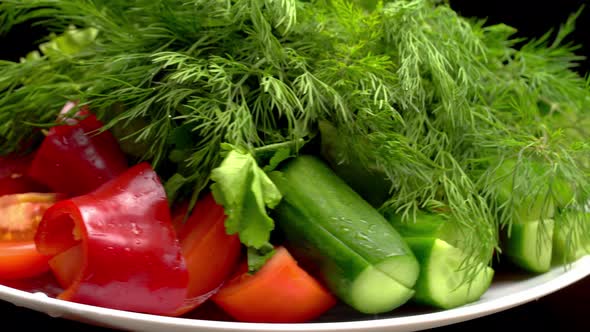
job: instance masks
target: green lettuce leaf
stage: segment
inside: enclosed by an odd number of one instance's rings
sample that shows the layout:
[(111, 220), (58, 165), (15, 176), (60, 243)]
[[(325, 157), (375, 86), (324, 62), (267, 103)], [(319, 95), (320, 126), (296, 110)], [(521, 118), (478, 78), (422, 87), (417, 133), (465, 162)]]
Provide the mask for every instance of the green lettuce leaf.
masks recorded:
[(89, 28), (81, 29), (71, 26), (62, 34), (58, 35), (51, 33), (48, 41), (40, 44), (39, 47), (40, 52), (36, 50), (30, 52), (19, 60), (22, 62), (31, 61), (39, 59), (43, 55), (51, 58), (52, 57), (58, 55), (64, 55), (69, 56), (77, 54), (81, 52), (86, 48), (94, 43), (98, 35), (99, 31), (94, 28)]
[(249, 247), (260, 249), (264, 246), (268, 245), (271, 232), (274, 228), (274, 221), (267, 215), (266, 208), (274, 208), (280, 201), (282, 197), (278, 189), (262, 169), (257, 164), (253, 156), (246, 152), (238, 151), (234, 149), (229, 152), (219, 167), (212, 170), (211, 179), (215, 182), (211, 186), (212, 193), (217, 203), (223, 205), (227, 216), (225, 224), (228, 234), (238, 233), (242, 243)]
[(73, 55), (82, 51), (94, 42), (98, 34), (98, 30), (94, 28), (78, 29), (74, 27), (71, 27), (60, 35), (51, 34), (50, 41), (41, 44), (39, 47), (42, 53), (49, 56), (58, 53), (66, 55)]

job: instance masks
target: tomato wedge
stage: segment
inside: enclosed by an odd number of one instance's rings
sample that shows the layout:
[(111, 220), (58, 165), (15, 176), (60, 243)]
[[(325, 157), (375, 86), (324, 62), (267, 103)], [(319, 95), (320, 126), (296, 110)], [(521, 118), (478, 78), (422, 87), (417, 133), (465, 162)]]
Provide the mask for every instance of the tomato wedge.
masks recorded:
[(197, 202), (189, 218), (185, 221), (183, 220), (187, 206), (180, 208), (174, 221), (189, 274), (189, 280), (187, 298), (183, 307), (175, 315), (181, 315), (195, 308), (207, 300), (233, 272), (239, 260), (241, 245), (238, 235), (227, 235), (224, 223), (226, 218), (223, 207), (215, 202), (212, 195), (209, 194)]
[(252, 322), (283, 323), (305, 322), (318, 317), (336, 303), (335, 297), (330, 293), (317, 281), (301, 268), (287, 250), (283, 247), (278, 247), (275, 253), (260, 270), (253, 274), (249, 274), (245, 262), (235, 276), (220, 289), (212, 298), (215, 303), (230, 315), (239, 321)]
[(33, 241), (4, 241), (0, 243), (0, 279), (6, 280), (30, 278), (44, 273), (49, 270), (48, 262), (49, 256), (39, 254)]
[(58, 195), (50, 193), (25, 193), (23, 194), (16, 194), (0, 196), (0, 233), (0, 240), (7, 241), (32, 241), (34, 237), (37, 227), (45, 211), (57, 201)]
[(0, 241), (0, 279), (6, 280), (35, 277), (49, 270), (48, 262), (49, 256), (40, 254), (37, 250), (33, 238), (38, 225), (44, 213), (57, 199), (57, 195), (48, 193), (25, 193), (0, 196)]

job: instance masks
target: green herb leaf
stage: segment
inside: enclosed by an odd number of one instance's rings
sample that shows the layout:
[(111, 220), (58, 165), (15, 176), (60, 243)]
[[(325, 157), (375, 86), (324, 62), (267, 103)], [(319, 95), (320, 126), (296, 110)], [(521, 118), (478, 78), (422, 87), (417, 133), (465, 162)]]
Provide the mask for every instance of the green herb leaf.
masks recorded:
[(267, 172), (270, 172), (274, 170), (278, 167), (280, 163), (294, 156), (290, 148), (284, 147), (278, 149), (271, 158), (266, 166), (264, 166), (263, 170)]
[(257, 271), (274, 255), (275, 251), (273, 246), (269, 242), (258, 249), (251, 247), (247, 248), (247, 254), (248, 270), (251, 274)]
[(72, 55), (82, 51), (94, 42), (98, 34), (98, 30), (94, 28), (78, 29), (72, 26), (62, 34), (58, 36), (54, 34), (51, 36), (51, 40), (45, 43), (40, 44), (39, 48), (44, 55), (50, 56), (57, 53), (65, 55)]
[(268, 244), (270, 233), (274, 228), (274, 221), (267, 215), (266, 208), (273, 208), (278, 204), (282, 197), (279, 191), (263, 170), (259, 168), (253, 156), (249, 153), (231, 150), (218, 168), (212, 169), (211, 178), (215, 183), (210, 186), (216, 202), (224, 206), (227, 217), (226, 222), (226, 229), (229, 235), (238, 233), (242, 244), (259, 249)]
[(179, 173), (175, 173), (168, 179), (164, 185), (164, 187), (169, 203), (172, 204), (175, 200), (178, 194), (181, 189), (189, 180)]

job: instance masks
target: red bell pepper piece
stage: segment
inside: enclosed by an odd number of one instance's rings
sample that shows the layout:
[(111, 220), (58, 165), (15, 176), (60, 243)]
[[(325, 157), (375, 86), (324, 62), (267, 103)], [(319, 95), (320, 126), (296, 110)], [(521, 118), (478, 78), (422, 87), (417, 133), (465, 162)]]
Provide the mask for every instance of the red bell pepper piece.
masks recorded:
[(44, 192), (48, 189), (36, 182), (27, 175), (27, 173), (34, 156), (31, 154), (21, 156), (19, 155), (9, 155), (0, 157), (0, 196), (5, 195), (32, 192)]
[(88, 193), (108, 181), (116, 177), (127, 169), (127, 161), (117, 141), (109, 131), (97, 132), (104, 126), (88, 109), (83, 109), (76, 114), (79, 119), (67, 119), (65, 124), (52, 127), (47, 134), (35, 156), (28, 174), (34, 179), (41, 183), (46, 185), (54, 191), (74, 196)]
[(55, 255), (50, 262), (53, 272), (66, 290), (57, 297), (65, 300), (123, 310), (170, 315), (183, 305), (187, 293), (188, 274), (180, 245), (172, 226), (169, 208), (164, 189), (157, 175), (146, 162), (133, 167), (89, 194), (58, 202), (46, 211), (35, 236), (36, 247), (42, 254)]

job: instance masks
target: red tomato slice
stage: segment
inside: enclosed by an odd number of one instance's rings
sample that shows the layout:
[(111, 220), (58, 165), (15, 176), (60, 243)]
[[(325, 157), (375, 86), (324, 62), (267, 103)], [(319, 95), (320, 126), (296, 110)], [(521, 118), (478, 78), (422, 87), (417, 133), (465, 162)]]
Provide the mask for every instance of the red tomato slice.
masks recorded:
[(336, 299), (317, 281), (305, 271), (299, 267), (294, 259), (284, 247), (278, 247), (275, 253), (267, 263), (258, 271), (251, 276), (244, 267), (212, 297), (213, 301), (230, 315), (239, 321), (252, 322), (281, 323), (304, 322), (318, 317), (336, 303)]
[(34, 241), (30, 240), (31, 241), (4, 241), (0, 242), (0, 279), (8, 280), (15, 279), (21, 279), (33, 277), (44, 273), (49, 270), (48, 262), (49, 256), (42, 255), (37, 250)]
[(0, 240), (9, 241), (24, 241), (33, 240), (37, 227), (43, 216), (44, 212), (58, 200), (58, 195), (50, 193), (25, 193), (21, 194), (16, 194), (0, 196), (0, 214), (3, 218), (0, 218)]
[(196, 204), (189, 218), (183, 223), (183, 219), (187, 206), (181, 207), (174, 221), (189, 274), (188, 290), (186, 303), (175, 315), (181, 315), (195, 308), (207, 300), (233, 272), (240, 256), (240, 241), (237, 235), (227, 235), (224, 224), (225, 216), (223, 207), (217, 204), (210, 193)]
[(45, 211), (57, 201), (57, 195), (46, 193), (27, 193), (0, 196), (0, 278), (5, 280), (34, 277), (49, 270), (48, 262), (49, 256), (40, 254), (37, 250), (33, 239), (39, 223)]

